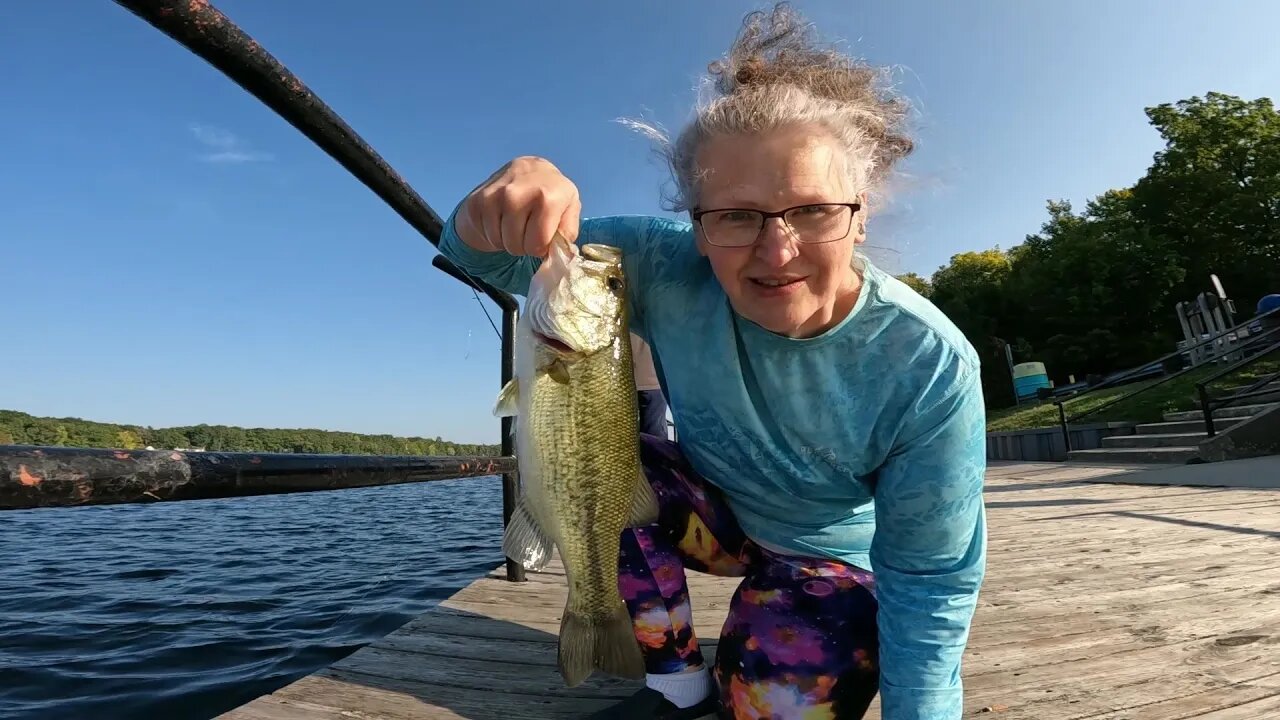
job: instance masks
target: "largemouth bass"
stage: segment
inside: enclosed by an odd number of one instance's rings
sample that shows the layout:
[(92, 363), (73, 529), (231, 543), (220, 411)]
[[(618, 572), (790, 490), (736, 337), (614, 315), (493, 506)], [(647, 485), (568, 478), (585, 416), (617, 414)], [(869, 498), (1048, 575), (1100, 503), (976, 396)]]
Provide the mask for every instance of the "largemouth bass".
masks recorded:
[(625, 527), (653, 523), (658, 514), (656, 497), (642, 473), (639, 456), (638, 413), (631, 352), (625, 280), (618, 248), (587, 243), (578, 251), (560, 237), (532, 279), (524, 311), (518, 323), (514, 379), (500, 393), (495, 415), (515, 415), (516, 452), (522, 485), (521, 499), (503, 538), (504, 554), (531, 571), (543, 569), (557, 548), (566, 570), (568, 597), (559, 634), (558, 667), (567, 687), (577, 686), (596, 670), (623, 677), (641, 679), (645, 672), (642, 654), (617, 583), (620, 536)]

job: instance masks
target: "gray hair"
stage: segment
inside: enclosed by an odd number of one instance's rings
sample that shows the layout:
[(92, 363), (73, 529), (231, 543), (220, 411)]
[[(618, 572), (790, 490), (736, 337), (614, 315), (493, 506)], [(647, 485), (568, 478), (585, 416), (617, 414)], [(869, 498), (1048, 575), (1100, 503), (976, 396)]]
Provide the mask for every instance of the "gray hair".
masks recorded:
[(711, 64), (694, 117), (673, 143), (657, 125), (630, 119), (621, 121), (651, 138), (670, 167), (677, 191), (668, 201), (671, 211), (686, 211), (696, 207), (699, 183), (704, 173), (695, 160), (700, 147), (712, 136), (760, 133), (787, 126), (811, 124), (824, 128), (842, 146), (849, 183), (859, 192), (881, 185), (896, 162), (910, 154), (914, 146), (904, 130), (910, 106), (889, 90), (885, 72), (830, 49), (820, 49), (814, 39), (813, 28), (783, 1), (770, 12), (756, 11), (747, 15), (741, 31), (725, 57)]

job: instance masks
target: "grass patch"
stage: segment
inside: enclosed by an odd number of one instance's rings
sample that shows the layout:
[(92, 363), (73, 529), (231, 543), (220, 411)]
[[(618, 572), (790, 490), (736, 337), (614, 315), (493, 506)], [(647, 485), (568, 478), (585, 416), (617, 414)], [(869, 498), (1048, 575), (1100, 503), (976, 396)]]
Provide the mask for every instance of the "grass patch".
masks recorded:
[[(1164, 413), (1199, 409), (1195, 384), (1221, 369), (1217, 365), (1200, 368), (1105, 409), (1080, 419), (1078, 423), (1130, 422), (1145, 423), (1162, 421)], [(1058, 408), (1051, 402), (1045, 402), (987, 411), (987, 431), (1006, 431), (1059, 426)], [(1164, 378), (1154, 379), (1103, 390), (1067, 402), (1064, 406), (1069, 417), (1097, 408), (1119, 397), (1156, 384)], [(1247, 384), (1280, 371), (1280, 358), (1259, 362), (1242, 370), (1214, 381), (1209, 387), (1211, 394), (1224, 388)], [(1280, 389), (1280, 380), (1270, 386)]]

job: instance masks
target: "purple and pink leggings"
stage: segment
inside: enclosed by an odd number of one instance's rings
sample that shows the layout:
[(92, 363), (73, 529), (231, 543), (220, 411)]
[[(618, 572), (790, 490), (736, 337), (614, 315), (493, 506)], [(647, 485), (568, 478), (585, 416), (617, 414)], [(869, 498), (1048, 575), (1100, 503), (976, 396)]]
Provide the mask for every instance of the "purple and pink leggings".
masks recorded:
[(753, 543), (745, 535), (717, 490), (692, 470), (674, 442), (642, 434), (641, 452), (646, 474), (659, 499), (660, 515), (656, 524), (623, 532), (619, 583), (644, 653), (648, 673), (676, 673), (705, 663), (692, 626), (692, 612), (684, 568), (723, 576), (744, 577), (732, 597), (729, 613), (717, 645), (713, 671), (728, 718), (861, 718), (878, 690), (878, 638), (873, 574), (833, 560), (779, 555)]

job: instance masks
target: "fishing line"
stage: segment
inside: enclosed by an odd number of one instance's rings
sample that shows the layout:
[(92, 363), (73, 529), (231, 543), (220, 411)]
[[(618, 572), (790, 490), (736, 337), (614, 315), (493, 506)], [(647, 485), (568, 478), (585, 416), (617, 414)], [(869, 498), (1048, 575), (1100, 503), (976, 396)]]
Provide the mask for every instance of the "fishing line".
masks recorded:
[(475, 288), (471, 287), (474, 297), (484, 313), (494, 331), (496, 336), (501, 339), (502, 335), (489, 313), (483, 302), (480, 298)]

